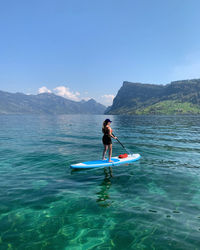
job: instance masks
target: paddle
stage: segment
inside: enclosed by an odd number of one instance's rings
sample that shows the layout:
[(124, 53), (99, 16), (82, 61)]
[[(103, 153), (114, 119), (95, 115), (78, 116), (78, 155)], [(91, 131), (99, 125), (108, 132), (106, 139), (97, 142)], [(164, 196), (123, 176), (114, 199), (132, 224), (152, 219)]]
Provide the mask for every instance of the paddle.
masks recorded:
[[(132, 153), (127, 149), (126, 148), (119, 140), (118, 138), (116, 139), (125, 150), (128, 154), (134, 154)], [(111, 134), (116, 137), (113, 133)]]

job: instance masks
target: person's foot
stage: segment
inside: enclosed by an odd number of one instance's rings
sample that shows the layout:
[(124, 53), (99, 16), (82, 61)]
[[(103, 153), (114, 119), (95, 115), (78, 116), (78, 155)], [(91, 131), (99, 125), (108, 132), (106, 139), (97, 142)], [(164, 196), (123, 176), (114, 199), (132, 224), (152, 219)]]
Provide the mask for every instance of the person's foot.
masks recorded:
[(114, 161), (110, 160), (107, 162), (111, 163)]
[(102, 159), (103, 161), (107, 159), (105, 158)]

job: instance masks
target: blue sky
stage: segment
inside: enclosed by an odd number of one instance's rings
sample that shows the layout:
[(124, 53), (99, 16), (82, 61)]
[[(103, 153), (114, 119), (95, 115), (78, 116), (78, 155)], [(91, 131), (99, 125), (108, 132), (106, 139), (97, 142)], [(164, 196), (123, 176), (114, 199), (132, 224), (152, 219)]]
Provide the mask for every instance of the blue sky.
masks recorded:
[(123, 81), (128, 81), (164, 84), (174, 80), (196, 78), (200, 78), (200, 20), (199, 16), (200, 0), (85, 0), (20, 0), (16, 1), (12, 0), (5, 1), (0, 0), (0, 90), (12, 92), (21, 92), (35, 94), (42, 91), (50, 91), (75, 100), (92, 97), (101, 102), (108, 105), (121, 86)]

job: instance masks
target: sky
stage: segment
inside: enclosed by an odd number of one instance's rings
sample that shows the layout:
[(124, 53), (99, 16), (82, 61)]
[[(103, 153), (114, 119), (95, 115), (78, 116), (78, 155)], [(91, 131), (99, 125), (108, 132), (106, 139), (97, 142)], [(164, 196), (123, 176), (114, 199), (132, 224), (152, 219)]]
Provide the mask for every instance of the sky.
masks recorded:
[(200, 20), (199, 16), (200, 0), (28, 0), (6, 0), (0, 0), (0, 90), (11, 92), (22, 92), (26, 94), (34, 94), (46, 92), (57, 94), (76, 101), (93, 98), (107, 106), (111, 104), (114, 97), (124, 81), (161, 84), (165, 84), (175, 80), (200, 78)]

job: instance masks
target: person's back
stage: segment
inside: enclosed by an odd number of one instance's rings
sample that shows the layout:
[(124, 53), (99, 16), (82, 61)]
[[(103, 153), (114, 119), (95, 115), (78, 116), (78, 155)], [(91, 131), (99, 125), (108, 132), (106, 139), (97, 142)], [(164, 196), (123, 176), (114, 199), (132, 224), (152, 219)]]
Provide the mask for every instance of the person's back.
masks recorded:
[(104, 128), (102, 128), (102, 133), (103, 131), (104, 135), (108, 135), (109, 137), (109, 127), (107, 126)]
[(105, 160), (105, 156), (108, 148), (109, 148), (109, 162), (113, 162), (111, 161), (112, 151), (112, 142), (111, 137), (115, 139), (116, 139), (118, 138), (112, 135), (112, 130), (110, 126), (110, 125), (112, 121), (111, 121), (108, 119), (106, 119), (103, 124), (102, 131), (104, 134), (102, 138), (102, 141), (104, 145), (103, 158), (103, 160)]

